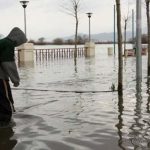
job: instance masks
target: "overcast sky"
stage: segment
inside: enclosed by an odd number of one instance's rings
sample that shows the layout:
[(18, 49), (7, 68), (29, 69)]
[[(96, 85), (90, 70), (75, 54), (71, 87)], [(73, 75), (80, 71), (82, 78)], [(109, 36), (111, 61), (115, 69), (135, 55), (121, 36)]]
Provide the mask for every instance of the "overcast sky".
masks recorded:
[[(26, 9), (27, 23), (27, 35), (28, 39), (33, 39), (37, 40), (38, 38), (43, 37), (48, 40), (53, 40), (54, 38), (61, 37), (69, 36), (74, 34), (75, 26), (75, 21), (73, 17), (63, 12), (61, 5), (63, 0), (29, 0), (29, 3)], [(113, 7), (115, 3), (115, 0), (81, 0), (81, 4), (82, 10), (78, 17), (80, 17), (79, 24), (79, 33), (83, 33), (88, 34), (88, 18), (85, 13), (89, 12), (93, 13), (91, 20), (91, 33), (96, 34), (104, 32), (113, 32)], [(13, 27), (17, 26), (24, 30), (24, 14), (23, 9), (19, 1), (20, 0), (0, 0), (0, 33), (6, 36)], [(127, 15), (128, 8), (131, 16), (131, 10), (136, 8), (135, 7), (136, 0), (122, 0), (121, 2), (123, 7), (122, 12), (122, 18)], [(145, 28), (146, 26), (146, 21), (143, 17), (142, 23), (142, 27)], [(131, 30), (131, 18), (128, 26), (128, 30)], [(143, 16), (145, 16), (145, 6), (143, 6)], [(69, 1), (71, 0), (64, 0)]]

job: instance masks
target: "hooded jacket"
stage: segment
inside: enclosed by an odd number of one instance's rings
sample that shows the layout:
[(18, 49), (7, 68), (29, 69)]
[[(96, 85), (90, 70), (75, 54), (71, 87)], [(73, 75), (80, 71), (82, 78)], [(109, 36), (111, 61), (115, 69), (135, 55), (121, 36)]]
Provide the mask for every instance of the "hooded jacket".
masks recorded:
[(8, 36), (3, 39), (0, 40), (0, 79), (9, 80), (9, 77), (13, 84), (19, 84), (20, 81), (19, 76), (16, 65), (15, 60), (15, 47), (20, 45), (26, 42), (27, 40), (25, 34), (17, 27), (16, 27), (11, 30), (11, 31), (8, 35)]

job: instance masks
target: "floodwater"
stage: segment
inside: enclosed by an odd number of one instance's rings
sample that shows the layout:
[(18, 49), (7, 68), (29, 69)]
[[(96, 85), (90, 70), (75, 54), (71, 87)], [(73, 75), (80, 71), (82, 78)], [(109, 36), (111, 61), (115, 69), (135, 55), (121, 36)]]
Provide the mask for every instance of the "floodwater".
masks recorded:
[(136, 60), (134, 56), (123, 60), (124, 72), (124, 94), (122, 98), (118, 96), (117, 92), (109, 92), (113, 83), (117, 88), (117, 64), (118, 66), (117, 56), (107, 56), (107, 47), (114, 47), (111, 45), (96, 45), (96, 54), (95, 58), (86, 58), (82, 57), (78, 58), (76, 67), (75, 68), (73, 58), (66, 58), (54, 59), (47, 61), (38, 61), (33, 64), (25, 66), (19, 66), (19, 71), (21, 79), (20, 87), (12, 90), (16, 109), (17, 110), (13, 117), (15, 122), (13, 126), (0, 129), (0, 150), (81, 150), (150, 150), (150, 97), (147, 91), (148, 91), (146, 74), (147, 70), (147, 56), (142, 56), (143, 72), (141, 90), (137, 90), (135, 77), (136, 69)]

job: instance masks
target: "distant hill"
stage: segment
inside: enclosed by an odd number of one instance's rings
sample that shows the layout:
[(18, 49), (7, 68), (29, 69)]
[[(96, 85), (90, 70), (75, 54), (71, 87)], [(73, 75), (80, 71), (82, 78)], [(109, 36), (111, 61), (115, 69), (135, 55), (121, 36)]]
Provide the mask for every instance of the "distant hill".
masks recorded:
[[(101, 41), (113, 41), (114, 39), (114, 33), (112, 32), (106, 33), (105, 31), (105, 33), (91, 34), (91, 37), (92, 41), (96, 42)], [(127, 36), (126, 34), (127, 38), (127, 40), (131, 39), (132, 37), (132, 33), (131, 32), (127, 32)], [(67, 36), (69, 37), (64, 37), (65, 40), (70, 39), (74, 39), (74, 36)], [(88, 37), (88, 34), (79, 33), (78, 35), (83, 36), (81, 37), (85, 36)], [(116, 41), (117, 39), (117, 33), (116, 35)]]

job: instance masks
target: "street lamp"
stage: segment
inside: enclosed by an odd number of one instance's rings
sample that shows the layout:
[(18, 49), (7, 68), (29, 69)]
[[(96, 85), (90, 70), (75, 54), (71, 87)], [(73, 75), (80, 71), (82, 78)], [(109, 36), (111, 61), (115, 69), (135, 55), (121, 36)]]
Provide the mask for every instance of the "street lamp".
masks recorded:
[(141, 45), (141, 0), (137, 0), (136, 3), (136, 76), (137, 80), (141, 81), (142, 79), (142, 63), (141, 50), (142, 46)]
[(93, 13), (89, 12), (85, 14), (89, 15), (88, 16), (89, 20), (89, 43), (91, 40), (91, 32), (90, 34), (91, 31), (90, 30), (91, 26), (90, 28), (91, 24), (90, 26), (90, 19), (92, 14)]
[(27, 1), (23, 0), (25, 1), (20, 1), (21, 4), (24, 9), (24, 30), (26, 36), (26, 10), (25, 10), (27, 6), (27, 3), (28, 5), (29, 1)]

